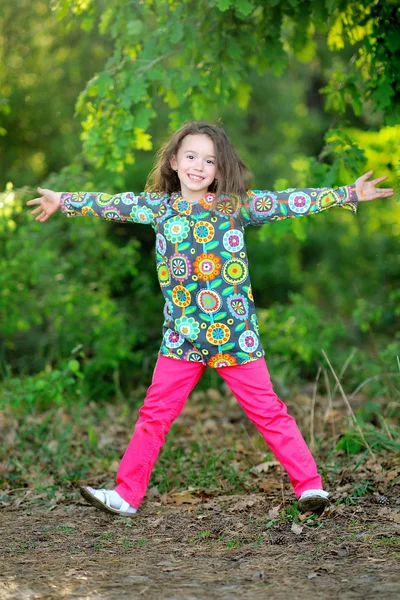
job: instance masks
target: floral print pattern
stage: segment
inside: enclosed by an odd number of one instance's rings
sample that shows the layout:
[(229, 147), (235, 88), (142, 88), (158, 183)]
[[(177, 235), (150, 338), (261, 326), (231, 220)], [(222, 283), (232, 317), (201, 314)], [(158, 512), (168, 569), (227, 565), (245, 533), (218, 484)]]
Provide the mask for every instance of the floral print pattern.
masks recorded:
[(326, 188), (289, 189), (278, 191), (251, 190), (235, 204), (229, 196), (221, 196), (217, 202), (216, 211), (211, 210), (215, 194), (208, 193), (197, 202), (187, 202), (178, 192), (171, 194), (143, 193), (137, 196), (131, 192), (114, 195), (92, 192), (62, 193), (61, 198), (61, 209), (68, 217), (87, 216), (111, 220), (150, 224), (155, 232), (156, 264), (159, 283), (165, 299), (163, 337), (159, 354), (179, 360), (199, 362), (212, 368), (233, 366), (253, 361), (264, 355), (260, 337), (249, 273), (244, 231), (248, 225), (259, 225), (286, 218), (296, 218), (317, 213), (337, 205), (357, 213), (357, 198), (354, 184), (336, 189)]

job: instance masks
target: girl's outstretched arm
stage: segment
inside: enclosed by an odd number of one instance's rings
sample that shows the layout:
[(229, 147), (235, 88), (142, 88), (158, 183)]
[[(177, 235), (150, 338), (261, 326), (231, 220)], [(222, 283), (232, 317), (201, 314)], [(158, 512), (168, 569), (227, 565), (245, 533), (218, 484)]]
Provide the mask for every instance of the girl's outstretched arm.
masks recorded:
[(354, 184), (336, 188), (319, 188), (289, 189), (277, 192), (254, 190), (250, 190), (241, 208), (241, 215), (244, 226), (251, 225), (260, 225), (267, 222), (290, 218), (295, 218), (317, 213), (332, 207), (337, 206), (350, 210), (356, 214), (358, 201), (369, 201), (374, 199), (393, 195), (393, 188), (376, 188), (375, 186), (387, 178), (387, 175), (370, 181), (366, 181), (373, 174), (373, 170), (358, 178)]
[(159, 212), (161, 202), (165, 196), (161, 194), (144, 192), (140, 195), (129, 192), (113, 195), (95, 192), (56, 192), (46, 189), (38, 188), (38, 192), (42, 194), (41, 197), (28, 201), (27, 205), (40, 205), (31, 213), (40, 215), (35, 219), (43, 223), (59, 209), (69, 217), (80, 216), (93, 216), (101, 219), (150, 224), (154, 226), (156, 217)]

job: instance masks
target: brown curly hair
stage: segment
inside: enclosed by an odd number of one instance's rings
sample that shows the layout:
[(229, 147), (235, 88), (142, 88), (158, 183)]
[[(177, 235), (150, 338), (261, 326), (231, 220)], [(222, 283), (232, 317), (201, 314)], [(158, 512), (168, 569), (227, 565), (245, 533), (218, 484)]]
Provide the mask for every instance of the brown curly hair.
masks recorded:
[(208, 191), (216, 195), (212, 207), (215, 211), (218, 198), (224, 195), (231, 197), (232, 201), (237, 202), (240, 196), (244, 196), (250, 188), (253, 177), (253, 173), (243, 162), (238, 155), (223, 128), (203, 121), (189, 121), (181, 126), (159, 150), (156, 155), (156, 162), (146, 181), (145, 191), (151, 192), (170, 193), (180, 191), (180, 182), (177, 172), (172, 169), (170, 162), (171, 158), (176, 155), (184, 138), (188, 135), (205, 134), (213, 141), (216, 153), (216, 167), (217, 177), (209, 187)]

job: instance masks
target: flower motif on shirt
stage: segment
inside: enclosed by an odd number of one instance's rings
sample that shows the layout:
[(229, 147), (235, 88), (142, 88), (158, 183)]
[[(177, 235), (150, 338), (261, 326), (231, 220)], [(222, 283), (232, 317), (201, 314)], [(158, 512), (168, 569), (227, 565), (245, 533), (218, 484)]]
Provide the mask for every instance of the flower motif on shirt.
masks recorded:
[(191, 299), (191, 295), (189, 291), (182, 285), (178, 285), (173, 288), (172, 293), (172, 299), (175, 304), (180, 307), (184, 308), (190, 305)]
[(223, 244), (226, 250), (230, 252), (239, 252), (243, 248), (244, 244), (244, 238), (243, 233), (239, 230), (232, 229), (226, 232), (223, 237)]
[(290, 194), (288, 200), (289, 207), (293, 212), (302, 214), (306, 212), (310, 208), (311, 202), (311, 197), (304, 192), (300, 191), (296, 191)]
[(105, 193), (98, 193), (100, 194), (96, 194), (95, 200), (98, 205), (101, 206), (107, 206), (112, 203), (114, 206), (118, 204), (119, 203), (121, 199), (121, 195), (113, 195), (115, 196)]
[(160, 285), (162, 287), (168, 286), (171, 283), (170, 274), (167, 263), (163, 261), (160, 261), (157, 265), (157, 273)]
[(189, 349), (184, 355), (184, 359), (191, 362), (199, 362), (203, 364), (206, 364), (201, 353), (197, 350), (193, 349)]
[(222, 276), (225, 281), (233, 285), (243, 283), (248, 275), (248, 270), (246, 264), (243, 260), (236, 258), (225, 261), (222, 272)]
[(192, 268), (190, 261), (186, 255), (177, 253), (177, 254), (171, 256), (169, 264), (171, 274), (174, 279), (181, 281), (188, 279), (191, 274)]
[(185, 239), (186, 239), (189, 233), (189, 223), (187, 217), (176, 216), (166, 221), (164, 228), (164, 232), (167, 240), (173, 243), (181, 243)]
[(162, 222), (166, 220), (172, 213), (172, 209), (167, 200), (165, 199), (163, 200), (162, 200), (159, 206), (156, 218), (157, 222)]
[(84, 206), (81, 211), (82, 215), (82, 216), (86, 216), (90, 215), (100, 218), (100, 216), (92, 208), (88, 206)]
[(134, 204), (136, 205), (138, 204), (138, 200), (136, 196), (131, 192), (126, 192), (128, 193), (122, 193), (121, 195), (121, 199), (122, 203), (129, 206)]
[(224, 217), (230, 217), (234, 215), (235, 213), (234, 205), (233, 204), (231, 198), (227, 197), (220, 197), (217, 202), (216, 211), (215, 209), (216, 214), (217, 214)]
[(259, 334), (259, 328), (258, 321), (257, 317), (255, 313), (253, 313), (251, 317), (251, 323), (254, 330), (256, 334)]
[(200, 331), (199, 323), (192, 317), (183, 316), (182, 318), (176, 319), (175, 324), (180, 334), (185, 338), (190, 341), (196, 340)]
[(197, 293), (196, 300), (198, 305), (202, 311), (208, 314), (212, 314), (217, 313), (220, 308), (222, 304), (222, 300), (219, 294), (213, 290), (203, 289)]
[[(87, 199), (87, 193), (83, 192), (75, 192), (71, 194), (70, 201), (72, 203), (79, 204), (85, 202), (85, 199)], [(110, 195), (106, 195), (110, 198), (112, 197)]]
[(173, 202), (172, 206), (174, 210), (182, 214), (186, 215), (190, 215), (192, 211), (192, 203), (188, 202), (189, 201), (182, 199), (184, 198), (179, 198)]
[(256, 334), (252, 330), (248, 330), (243, 332), (240, 336), (238, 341), (240, 347), (243, 351), (250, 352), (254, 352), (257, 348), (259, 344), (259, 340)]
[(195, 226), (193, 232), (195, 238), (198, 243), (207, 243), (213, 239), (215, 234), (215, 230), (212, 224), (205, 221), (198, 221)]
[(208, 363), (207, 363), (209, 367), (216, 368), (228, 366), (233, 366), (237, 365), (237, 363), (236, 358), (228, 354), (218, 353), (215, 356), (210, 359)]
[(160, 203), (163, 199), (167, 197), (167, 195), (162, 193), (163, 192), (153, 192), (149, 193), (145, 193), (143, 194), (146, 199), (147, 203), (151, 205), (155, 205), (160, 204)]
[(165, 345), (169, 348), (177, 348), (181, 346), (185, 341), (185, 339), (177, 332), (170, 329), (169, 329), (165, 332), (164, 337), (164, 341)]
[(164, 255), (166, 251), (167, 246), (165, 238), (162, 234), (158, 233), (157, 232), (156, 239), (156, 247), (159, 254)]
[(257, 218), (257, 216), (261, 217), (271, 215), (274, 213), (277, 205), (277, 195), (270, 193), (256, 196), (252, 199), (252, 211)]
[(173, 316), (173, 305), (171, 300), (167, 299), (165, 299), (165, 303), (163, 312), (165, 320), (171, 320)]
[(249, 305), (248, 301), (244, 296), (236, 294), (231, 294), (227, 299), (227, 304), (229, 312), (235, 317), (240, 320), (247, 320), (249, 313)]
[(254, 299), (252, 291), (252, 286), (250, 285), (247, 292), (248, 298), (252, 301), (254, 301)]
[(119, 210), (113, 207), (114, 208), (105, 208), (101, 211), (101, 215), (103, 219), (110, 220), (123, 221), (124, 219), (122, 215)]
[(206, 334), (206, 338), (208, 342), (214, 345), (219, 345), (224, 344), (229, 341), (231, 334), (230, 330), (228, 326), (222, 323), (214, 323), (208, 327)]
[(204, 281), (212, 280), (219, 275), (221, 268), (220, 258), (212, 253), (203, 253), (197, 257), (193, 264), (195, 272), (199, 279), (201, 279)]
[(145, 206), (133, 205), (130, 215), (134, 220), (134, 221), (139, 223), (148, 224), (154, 222), (154, 214), (151, 209)]
[(204, 208), (208, 210), (209, 209), (210, 209), (213, 203), (215, 196), (213, 193), (207, 193), (204, 198), (203, 198), (199, 200), (199, 204)]
[(335, 197), (335, 193), (334, 191), (330, 189), (326, 189), (328, 190), (321, 191), (318, 196), (317, 199), (317, 205), (319, 210), (324, 210), (322, 209), (327, 208), (337, 203), (339, 198)]

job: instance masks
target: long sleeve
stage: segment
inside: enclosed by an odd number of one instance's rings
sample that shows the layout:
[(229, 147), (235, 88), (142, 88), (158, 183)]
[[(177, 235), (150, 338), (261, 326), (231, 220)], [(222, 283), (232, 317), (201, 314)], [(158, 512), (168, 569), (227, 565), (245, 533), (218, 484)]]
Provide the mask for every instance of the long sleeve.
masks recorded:
[(339, 206), (351, 211), (356, 214), (358, 201), (355, 184), (335, 188), (321, 188), (289, 189), (281, 191), (273, 191), (250, 190), (240, 207), (240, 215), (243, 225), (259, 225), (269, 222), (289, 218), (295, 218), (317, 213), (335, 206)]
[(60, 204), (61, 210), (67, 217), (82, 216), (91, 216), (107, 220), (113, 220), (123, 222), (132, 222), (146, 224), (155, 225), (155, 219), (160, 210), (160, 206), (165, 197), (163, 194), (143, 192), (140, 196), (130, 192), (113, 195), (104, 193), (90, 192), (75, 192), (73, 193), (65, 192), (61, 194)]

